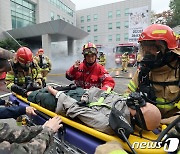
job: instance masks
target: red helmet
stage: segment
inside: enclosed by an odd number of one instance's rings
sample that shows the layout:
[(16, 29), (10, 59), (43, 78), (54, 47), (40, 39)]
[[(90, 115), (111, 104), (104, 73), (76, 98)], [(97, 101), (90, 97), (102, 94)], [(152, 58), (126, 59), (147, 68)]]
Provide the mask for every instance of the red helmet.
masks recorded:
[(147, 40), (162, 40), (166, 42), (169, 49), (173, 49), (177, 48), (177, 43), (175, 34), (171, 28), (165, 25), (157, 24), (153, 24), (149, 26), (145, 29), (144, 30), (141, 34), (138, 40), (138, 42), (139, 42)]
[(38, 55), (40, 53), (44, 54), (44, 51), (41, 47), (38, 51)]
[(90, 54), (96, 54), (96, 56), (98, 52), (96, 47), (95, 44), (94, 44), (90, 42), (86, 44), (83, 46), (83, 54), (82, 52), (83, 55)]
[(25, 47), (22, 47), (18, 49), (17, 52), (17, 58), (18, 62), (22, 63), (23, 64), (31, 63), (33, 60), (33, 56), (32, 52), (29, 48)]

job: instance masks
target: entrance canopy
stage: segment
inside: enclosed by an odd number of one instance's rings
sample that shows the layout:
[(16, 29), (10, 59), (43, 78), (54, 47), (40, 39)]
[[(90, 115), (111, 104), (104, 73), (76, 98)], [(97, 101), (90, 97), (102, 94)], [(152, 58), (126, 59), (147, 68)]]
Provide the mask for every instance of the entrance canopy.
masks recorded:
[(55, 20), (42, 23), (29, 26), (11, 30), (7, 31), (10, 35), (11, 35), (16, 39), (28, 39), (32, 38), (38, 41), (41, 41), (41, 36), (45, 34), (46, 34), (50, 35), (51, 39), (52, 42), (65, 41), (69, 40), (67, 39), (77, 40), (82, 39), (88, 35), (88, 33), (76, 27), (69, 23), (64, 21), (65, 20), (57, 19), (59, 20)]

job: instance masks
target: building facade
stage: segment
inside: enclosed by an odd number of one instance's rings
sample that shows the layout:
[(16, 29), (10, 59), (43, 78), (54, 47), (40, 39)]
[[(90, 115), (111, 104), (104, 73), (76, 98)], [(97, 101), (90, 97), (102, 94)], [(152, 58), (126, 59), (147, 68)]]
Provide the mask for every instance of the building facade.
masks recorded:
[(124, 0), (126, 1), (122, 1), (105, 5), (95, 7), (76, 11), (77, 27), (78, 27), (85, 31), (89, 33), (89, 35), (85, 38), (84, 39), (79, 41), (79, 44), (83, 44), (90, 41), (95, 43), (95, 44), (104, 46), (105, 47), (112, 48), (118, 44), (120, 43), (137, 42), (137, 39), (143, 28), (147, 27), (150, 23), (151, 1), (152, 0)]
[(24, 40), (30, 44), (33, 49), (37, 48), (42, 47), (48, 51), (48, 52), (52, 50), (57, 51), (62, 50), (60, 51), (69, 55), (75, 52), (81, 52), (82, 46), (89, 41), (93, 42), (97, 45), (103, 46), (111, 49), (119, 43), (136, 42), (139, 35), (142, 31), (142, 29), (150, 24), (151, 0), (127, 0), (100, 6), (81, 10), (77, 11), (75, 9), (75, 4), (68, 0), (0, 0), (0, 40), (10, 36), (6, 35), (8, 33), (16, 39)]
[[(0, 39), (4, 39), (10, 35), (16, 39), (24, 40), (30, 44), (31, 44), (32, 48), (36, 48), (41, 47), (45, 48), (47, 51), (52, 50), (48, 47), (51, 46), (52, 42), (61, 42), (66, 41), (68, 50), (68, 53), (73, 53), (73, 48), (74, 40), (83, 38), (85, 36), (89, 34), (81, 30), (76, 27), (76, 19), (75, 4), (68, 0), (0, 0)], [(54, 43), (55, 47), (58, 43)]]

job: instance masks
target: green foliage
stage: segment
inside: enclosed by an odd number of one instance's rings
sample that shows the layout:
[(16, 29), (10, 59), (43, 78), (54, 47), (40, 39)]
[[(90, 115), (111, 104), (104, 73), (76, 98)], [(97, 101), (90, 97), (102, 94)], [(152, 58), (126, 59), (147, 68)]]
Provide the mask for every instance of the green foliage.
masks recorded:
[(172, 17), (167, 20), (167, 25), (168, 25), (173, 28), (174, 27), (178, 25), (180, 25), (180, 0), (171, 0), (170, 3), (169, 7), (170, 7), (171, 12), (172, 10)]
[(8, 50), (13, 50), (17, 51), (17, 50), (20, 46), (18, 44), (19, 43), (21, 46), (27, 46), (24, 42), (20, 41), (18, 41), (18, 43), (17, 42), (12, 39), (9, 38), (1, 41), (0, 42), (0, 47)]

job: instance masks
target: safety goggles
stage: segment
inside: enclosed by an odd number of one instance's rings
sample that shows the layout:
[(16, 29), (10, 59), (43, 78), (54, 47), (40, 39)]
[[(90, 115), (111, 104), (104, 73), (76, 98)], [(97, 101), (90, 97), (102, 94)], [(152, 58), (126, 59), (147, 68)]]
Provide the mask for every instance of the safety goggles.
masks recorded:
[(86, 48), (88, 49), (84, 49), (83, 53), (84, 55), (89, 54), (97, 54), (97, 49), (95, 48)]

